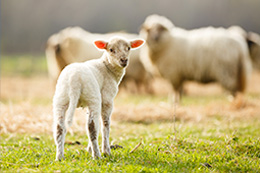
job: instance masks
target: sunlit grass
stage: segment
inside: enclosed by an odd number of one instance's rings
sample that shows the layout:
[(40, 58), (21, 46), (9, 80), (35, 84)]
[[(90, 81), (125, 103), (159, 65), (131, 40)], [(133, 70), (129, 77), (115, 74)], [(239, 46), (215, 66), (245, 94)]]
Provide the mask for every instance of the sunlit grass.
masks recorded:
[(44, 55), (34, 55), (36, 56), (30, 55), (13, 55), (15, 56), (7, 55), (1, 55), (1, 75), (8, 76), (18, 75), (19, 76), (25, 76), (27, 77), (33, 75), (47, 75), (47, 63), (46, 59)]
[[(66, 160), (59, 162), (55, 162), (55, 147), (52, 136), (46, 135), (35, 136), (31, 135), (1, 135), (1, 152), (0, 161), (1, 163), (0, 170), (5, 171), (26, 171), (49, 172), (57, 171), (66, 172), (71, 172), (75, 171), (82, 172), (116, 172), (120, 171), (125, 172), (198, 172), (255, 172), (259, 171), (260, 161), (259, 122), (249, 124), (247, 123), (234, 122), (234, 125), (228, 125), (223, 122), (223, 127), (217, 126), (212, 123), (206, 124), (182, 124), (182, 128), (177, 132), (176, 137), (170, 123), (156, 123), (148, 125), (139, 125), (128, 123), (124, 123), (116, 127), (112, 125), (110, 139), (116, 144), (123, 145), (123, 149), (112, 150), (112, 156), (96, 160), (92, 160), (91, 155), (86, 152), (87, 142), (87, 137), (83, 134), (73, 135), (75, 136), (67, 135), (66, 141), (79, 141), (81, 145), (65, 145), (65, 154)], [(134, 152), (130, 154), (130, 151), (142, 140), (141, 146)], [(176, 125), (180, 126), (179, 121)]]
[[(115, 103), (118, 104), (132, 104), (136, 105), (153, 103), (171, 103), (170, 96), (162, 95), (153, 95), (143, 94), (139, 95), (135, 94), (137, 95), (129, 95), (117, 96), (115, 100)], [(215, 103), (223, 102), (228, 102), (228, 98), (226, 94), (222, 93), (224, 94), (218, 95), (207, 95), (197, 96), (183, 95), (181, 101), (177, 104), (179, 104), (183, 106), (196, 105), (205, 105), (210, 104), (214, 102)]]
[[(199, 93), (184, 95), (180, 104), (177, 108), (176, 132), (172, 120), (173, 113), (167, 95), (149, 95), (141, 94), (135, 95), (123, 93), (118, 95), (115, 99), (115, 107), (112, 118), (118, 116), (120, 121), (112, 120), (110, 138), (111, 143), (121, 145), (123, 149), (112, 150), (112, 155), (98, 160), (93, 160), (86, 150), (88, 139), (85, 133), (85, 111), (76, 112), (73, 133), (68, 132), (66, 137), (65, 154), (66, 160), (59, 162), (55, 162), (55, 144), (51, 133), (52, 115), (51, 109), (52, 99), (51, 88), (48, 84), (48, 78), (40, 76), (48, 74), (45, 57), (21, 56), (17, 57), (1, 56), (1, 65), (1, 85), (5, 90), (1, 91), (0, 152), (0, 172), (260, 172), (260, 137), (259, 104), (259, 92), (250, 93), (245, 96), (246, 102), (245, 107), (233, 108), (227, 94), (221, 92), (205, 94)], [(163, 112), (165, 121), (154, 121), (152, 115)], [(135, 121), (142, 116), (152, 120), (148, 121)], [(141, 145), (135, 152), (129, 153), (141, 141)], [(127, 116), (132, 116), (132, 121), (123, 121)], [(81, 145), (68, 145), (77, 141)], [(101, 142), (101, 137), (99, 137), (99, 145)]]

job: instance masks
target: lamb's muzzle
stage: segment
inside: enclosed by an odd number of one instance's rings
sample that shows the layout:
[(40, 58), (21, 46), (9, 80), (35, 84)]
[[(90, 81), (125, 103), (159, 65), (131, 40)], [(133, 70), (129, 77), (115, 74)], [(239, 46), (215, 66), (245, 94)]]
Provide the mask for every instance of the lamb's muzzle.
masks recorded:
[(128, 59), (124, 58), (121, 58), (120, 61), (120, 63), (122, 67), (126, 67), (128, 62)]

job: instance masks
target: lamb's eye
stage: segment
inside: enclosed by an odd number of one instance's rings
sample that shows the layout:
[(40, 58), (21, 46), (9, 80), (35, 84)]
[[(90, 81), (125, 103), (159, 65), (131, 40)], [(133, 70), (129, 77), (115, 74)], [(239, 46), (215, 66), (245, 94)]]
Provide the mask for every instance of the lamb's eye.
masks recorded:
[(111, 49), (110, 48), (110, 52), (113, 52), (115, 50)]
[(128, 52), (130, 49), (130, 47), (128, 47)]

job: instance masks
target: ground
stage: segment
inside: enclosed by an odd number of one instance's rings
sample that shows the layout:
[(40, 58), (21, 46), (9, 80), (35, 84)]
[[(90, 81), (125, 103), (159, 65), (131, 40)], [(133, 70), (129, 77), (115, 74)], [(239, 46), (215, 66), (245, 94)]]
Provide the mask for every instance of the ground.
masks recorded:
[[(120, 92), (116, 98), (112, 119), (110, 142), (124, 147), (120, 149), (112, 150), (112, 156), (97, 160), (93, 160), (86, 150), (88, 140), (85, 131), (85, 109), (77, 109), (73, 124), (66, 137), (65, 153), (66, 161), (55, 162), (55, 146), (52, 135), (52, 108), (51, 101), (54, 91), (53, 86), (45, 72), (35, 75), (13, 75), (6, 73), (2, 73), (1, 80), (1, 93), (0, 104), (1, 108), (0, 125), (0, 172), (65, 172), (69, 171), (86, 172), (175, 172), (260, 172), (260, 162), (260, 72), (255, 71), (250, 80), (247, 92), (234, 100), (216, 84), (202, 85), (190, 82), (185, 85), (186, 94), (178, 105), (174, 106), (169, 101), (167, 93), (170, 89), (167, 85), (157, 86), (158, 91), (156, 95), (140, 94), (130, 94), (124, 91)], [(177, 118), (174, 124), (174, 114)]]

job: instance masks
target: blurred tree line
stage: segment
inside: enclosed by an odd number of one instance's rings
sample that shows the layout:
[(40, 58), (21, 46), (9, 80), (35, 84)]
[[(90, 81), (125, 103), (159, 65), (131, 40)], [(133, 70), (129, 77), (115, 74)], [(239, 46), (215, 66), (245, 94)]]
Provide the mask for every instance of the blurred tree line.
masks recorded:
[(260, 33), (260, 0), (160, 0), (121, 0), (123, 1), (115, 0), (47, 0), (42, 1), (30, 0), (1, 0), (1, 53), (8, 54), (14, 54), (21, 53), (26, 54), (35, 53), (44, 54), (45, 46), (48, 37), (64, 28), (71, 26), (79, 26), (91, 32), (98, 32), (103, 33), (121, 30), (129, 32), (138, 33), (140, 26), (148, 15), (153, 14), (158, 14), (163, 15), (171, 19), (175, 25), (183, 28), (190, 29), (207, 26), (224, 27), (228, 27), (234, 25), (242, 26), (247, 31), (252, 31)]

